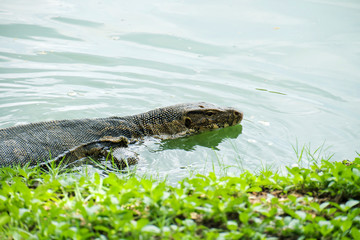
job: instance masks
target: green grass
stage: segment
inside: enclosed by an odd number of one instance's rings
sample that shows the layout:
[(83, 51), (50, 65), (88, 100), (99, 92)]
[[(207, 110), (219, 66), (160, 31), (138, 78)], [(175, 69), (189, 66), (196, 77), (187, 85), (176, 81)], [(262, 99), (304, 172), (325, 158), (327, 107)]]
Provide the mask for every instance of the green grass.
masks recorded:
[(307, 168), (297, 167), (287, 168), (288, 174), (282, 175), (265, 167), (256, 174), (244, 171), (236, 177), (218, 176), (214, 173), (185, 178), (175, 187), (159, 180), (151, 180), (134, 176), (110, 172), (105, 178), (96, 173), (89, 175), (85, 174), (61, 173), (61, 169), (55, 167), (52, 171), (44, 172), (38, 168), (0, 168), (0, 239), (360, 239), (360, 158), (356, 158), (353, 162), (331, 162), (327, 160), (319, 160)]

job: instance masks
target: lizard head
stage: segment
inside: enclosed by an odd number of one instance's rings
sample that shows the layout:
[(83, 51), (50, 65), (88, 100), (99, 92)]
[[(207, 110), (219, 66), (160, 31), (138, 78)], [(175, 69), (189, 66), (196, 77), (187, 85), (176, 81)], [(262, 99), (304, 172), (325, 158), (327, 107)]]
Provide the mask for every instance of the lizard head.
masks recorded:
[(243, 117), (243, 113), (232, 108), (224, 108), (208, 103), (201, 102), (199, 103), (189, 103), (181, 104), (160, 108), (141, 114), (135, 116), (136, 121), (146, 136), (157, 136), (163, 139), (170, 138), (175, 138), (181, 136), (198, 133), (206, 131), (235, 125), (241, 122)]
[(182, 122), (186, 129), (188, 133), (196, 133), (214, 129), (222, 128), (235, 125), (241, 122), (243, 117), (243, 113), (235, 109), (231, 108), (225, 108), (217, 106), (212, 104), (202, 102), (198, 103), (188, 104), (189, 105), (184, 104), (183, 109), (183, 113)]

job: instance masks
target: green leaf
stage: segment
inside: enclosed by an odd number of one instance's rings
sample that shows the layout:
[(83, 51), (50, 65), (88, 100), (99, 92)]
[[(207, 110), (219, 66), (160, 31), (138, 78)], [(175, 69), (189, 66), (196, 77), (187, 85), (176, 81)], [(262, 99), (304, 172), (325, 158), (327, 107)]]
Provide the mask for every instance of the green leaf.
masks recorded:
[(2, 226), (6, 224), (10, 221), (10, 217), (7, 213), (3, 213), (0, 217), (0, 226)]
[(274, 204), (278, 204), (279, 203), (279, 199), (275, 197), (271, 198), (271, 203)]
[(297, 211), (295, 212), (298, 217), (303, 220), (305, 220), (306, 216), (306, 213), (303, 211)]
[(269, 216), (275, 216), (277, 214), (278, 210), (278, 208), (276, 207), (275, 207), (271, 208), (271, 210), (269, 212)]
[(354, 240), (360, 240), (360, 231), (355, 227), (354, 226), (351, 230), (351, 234)]
[(343, 222), (342, 221), (341, 228), (343, 232), (344, 232), (348, 230), (352, 225), (352, 221), (351, 220), (347, 220)]
[(313, 209), (320, 212), (321, 210), (320, 205), (319, 204), (315, 202), (311, 202), (310, 205)]
[(332, 225), (331, 224), (330, 222), (325, 220), (326, 221), (319, 221), (318, 224), (320, 227)]
[(360, 201), (356, 200), (350, 200), (348, 201), (347, 201), (345, 205), (347, 208), (348, 209), (349, 209), (358, 204)]
[(98, 225), (93, 227), (94, 229), (94, 230), (105, 232), (106, 232), (106, 233), (110, 231), (110, 229), (106, 227), (101, 225)]
[(99, 185), (100, 183), (100, 176), (97, 171), (96, 173), (95, 171), (94, 177), (94, 181), (96, 185)]
[(353, 168), (352, 170), (353, 174), (357, 176), (358, 177), (360, 177), (360, 170), (356, 168)]
[(214, 172), (210, 172), (209, 174), (209, 178), (213, 181), (214, 181), (218, 178), (217, 177)]
[(244, 213), (240, 213), (239, 218), (240, 220), (243, 224), (247, 224), (249, 219), (249, 217), (248, 213), (242, 212)]
[(280, 206), (286, 214), (290, 215), (292, 218), (296, 218), (297, 216), (294, 211), (287, 206), (285, 205), (281, 205), (283, 206)]
[(185, 219), (184, 221), (183, 219), (183, 223), (185, 226), (192, 227), (193, 227), (197, 224), (191, 219)]
[(318, 223), (320, 227), (320, 231), (322, 235), (326, 236), (326, 235), (330, 234), (334, 227), (331, 223), (330, 221), (319, 221)]
[(296, 203), (297, 197), (293, 195), (288, 195), (288, 198), (294, 203)]
[(139, 230), (140, 230), (149, 223), (149, 219), (145, 218), (142, 218), (136, 222), (136, 229)]
[(142, 179), (141, 182), (142, 185), (145, 190), (150, 192), (152, 188), (153, 184), (154, 183), (150, 180), (146, 179)]
[(329, 202), (325, 202), (321, 204), (320, 207), (321, 211), (327, 207), (330, 203)]
[(251, 187), (245, 191), (249, 192), (261, 192), (262, 190), (262, 188), (257, 186), (253, 186), (255, 187)]
[(236, 221), (227, 221), (227, 227), (229, 230), (236, 231), (238, 227), (238, 225)]
[(157, 226), (153, 225), (147, 225), (142, 228), (142, 232), (150, 233), (155, 234), (161, 233), (160, 232), (160, 230)]

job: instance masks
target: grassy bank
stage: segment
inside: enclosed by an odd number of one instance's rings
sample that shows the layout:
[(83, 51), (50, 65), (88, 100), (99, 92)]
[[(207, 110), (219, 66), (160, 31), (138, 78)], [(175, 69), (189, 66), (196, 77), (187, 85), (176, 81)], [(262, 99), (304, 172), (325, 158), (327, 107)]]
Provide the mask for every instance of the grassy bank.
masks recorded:
[(182, 180), (176, 188), (164, 182), (128, 176), (120, 177), (113, 173), (104, 178), (96, 174), (89, 176), (80, 176), (76, 174), (60, 174), (56, 171), (49, 173), (42, 172), (38, 169), (16, 169), (4, 168), (0, 170), (0, 239), (241, 239), (360, 239), (360, 158), (356, 158), (352, 163), (345, 163), (324, 161), (309, 168), (289, 167), (286, 177), (267, 170), (257, 175), (247, 172), (235, 177), (217, 177), (213, 172), (206, 176), (200, 175)]

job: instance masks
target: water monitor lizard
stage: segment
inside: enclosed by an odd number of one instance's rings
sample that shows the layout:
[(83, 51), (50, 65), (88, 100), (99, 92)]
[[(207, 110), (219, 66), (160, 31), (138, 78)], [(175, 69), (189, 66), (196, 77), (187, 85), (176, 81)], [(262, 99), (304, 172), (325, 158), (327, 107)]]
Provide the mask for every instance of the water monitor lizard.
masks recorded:
[[(180, 104), (156, 109), (136, 115), (121, 117), (115, 117), (88, 119), (60, 120), (34, 123), (0, 129), (0, 167), (18, 165), (23, 166), (27, 164), (31, 166), (38, 165), (43, 165), (48, 163), (65, 159), (69, 162), (89, 156), (107, 155), (110, 148), (125, 148), (131, 143), (148, 136), (159, 137), (163, 139), (174, 138), (213, 129), (236, 125), (244, 118), (242, 113), (232, 108), (224, 108), (208, 103), (201, 102), (199, 103), (192, 103)], [(123, 159), (116, 159), (117, 166), (123, 167), (126, 163)], [(127, 164), (132, 164), (136, 163), (136, 159), (130, 158), (131, 162)]]

